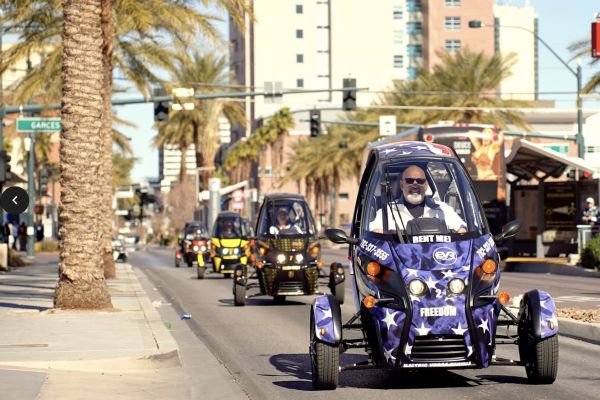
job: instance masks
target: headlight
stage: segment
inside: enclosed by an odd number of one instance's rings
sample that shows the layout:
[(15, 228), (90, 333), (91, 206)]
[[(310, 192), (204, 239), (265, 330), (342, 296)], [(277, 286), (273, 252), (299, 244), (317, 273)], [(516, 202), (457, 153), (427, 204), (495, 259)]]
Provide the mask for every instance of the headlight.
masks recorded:
[(239, 248), (234, 248), (233, 250), (233, 254), (235, 254), (235, 255), (239, 254)]
[(459, 294), (463, 292), (465, 288), (465, 283), (462, 279), (456, 278), (451, 280), (448, 284), (448, 290), (453, 294)]
[(276, 258), (276, 261), (281, 264), (285, 262), (286, 261), (286, 257), (285, 254), (278, 254)]
[(201, 246), (200, 248), (200, 252), (201, 251), (203, 252), (207, 250), (206, 246)]
[(295, 260), (297, 263), (301, 263), (304, 259), (304, 256), (301, 254), (296, 254), (295, 256)]
[(229, 249), (225, 248), (222, 249), (222, 254), (225, 255), (229, 254)]
[(200, 248), (196, 245), (194, 245), (193, 248), (193, 250), (197, 252), (199, 249)]
[(316, 258), (319, 256), (320, 250), (319, 246), (312, 246), (309, 250), (310, 256), (314, 258)]
[(426, 284), (422, 281), (418, 279), (413, 279), (415, 280), (410, 281), (408, 287), (411, 294), (418, 296), (420, 296), (424, 294), (426, 290)]

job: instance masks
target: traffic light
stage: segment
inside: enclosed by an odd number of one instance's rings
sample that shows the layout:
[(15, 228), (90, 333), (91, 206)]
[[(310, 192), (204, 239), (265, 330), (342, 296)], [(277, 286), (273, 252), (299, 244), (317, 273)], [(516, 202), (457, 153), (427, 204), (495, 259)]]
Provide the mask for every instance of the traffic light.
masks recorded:
[[(352, 78), (343, 78), (343, 104), (342, 109), (345, 111), (352, 111), (356, 110), (356, 79)], [(351, 90), (349, 88), (355, 88)]]
[(320, 110), (311, 110), (310, 113), (310, 136), (313, 137), (318, 137), (321, 133), (321, 114)]
[(40, 196), (44, 196), (47, 194), (48, 190), (48, 171), (47, 167), (45, 167), (40, 171), (39, 180)]
[[(156, 122), (165, 121), (168, 119), (169, 109), (169, 101), (155, 101), (154, 104), (154, 119)], [(166, 91), (161, 88), (155, 88), (153, 92), (154, 97), (166, 96)]]
[(0, 150), (0, 185), (1, 185), (11, 180), (12, 178), (10, 162), (11, 160), (11, 156), (7, 154), (6, 150)]

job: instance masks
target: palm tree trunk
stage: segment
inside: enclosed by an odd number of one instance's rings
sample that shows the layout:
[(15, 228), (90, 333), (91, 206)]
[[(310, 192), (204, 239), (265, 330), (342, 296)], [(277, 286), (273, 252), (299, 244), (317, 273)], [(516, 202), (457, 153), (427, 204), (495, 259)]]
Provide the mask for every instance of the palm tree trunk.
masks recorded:
[(181, 142), (179, 148), (181, 153), (180, 162), (180, 166), (179, 181), (182, 182), (186, 179), (187, 175), (187, 156), (186, 158), (188, 148), (185, 142)]
[(112, 6), (113, 0), (101, 0), (102, 4), (101, 18), (103, 42), (104, 85), (104, 96), (103, 100), (104, 104), (103, 123), (103, 161), (101, 165), (103, 171), (100, 176), (103, 178), (103, 185), (104, 187), (101, 205), (103, 212), (104, 219), (101, 225), (103, 235), (101, 245), (103, 252), (103, 266), (105, 278), (110, 279), (116, 277), (116, 272), (115, 265), (112, 253), (112, 219), (109, 217), (113, 214), (112, 209), (113, 186), (112, 171), (112, 95), (113, 51), (114, 43), (114, 37), (113, 12)]
[(104, 77), (102, 55), (101, 0), (63, 0), (63, 54), (62, 77), (63, 93), (61, 115), (63, 127), (60, 146), (61, 172), (61, 204), (59, 217), (61, 238), (59, 261), (59, 278), (54, 297), (54, 306), (60, 308), (101, 309), (112, 306), (103, 270), (102, 254), (96, 249), (103, 232), (93, 228), (99, 226), (102, 211), (96, 205), (106, 187), (96, 182), (101, 169), (103, 141), (103, 116), (104, 106), (103, 97)]

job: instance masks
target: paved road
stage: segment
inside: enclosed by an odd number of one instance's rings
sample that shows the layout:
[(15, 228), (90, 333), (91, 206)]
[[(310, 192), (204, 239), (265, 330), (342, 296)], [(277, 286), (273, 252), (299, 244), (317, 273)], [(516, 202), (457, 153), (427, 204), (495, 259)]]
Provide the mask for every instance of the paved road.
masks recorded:
[[(584, 399), (595, 398), (600, 384), (600, 368), (597, 361), (600, 357), (600, 347), (567, 338), (560, 338), (560, 363), (558, 380), (551, 386), (533, 386), (526, 383), (524, 368), (519, 367), (494, 367), (484, 370), (436, 371), (422, 371), (390, 375), (377, 371), (346, 371), (341, 374), (340, 387), (334, 392), (312, 392), (308, 348), (308, 324), (310, 297), (300, 297), (283, 305), (275, 305), (270, 298), (253, 298), (244, 308), (232, 307), (232, 282), (216, 275), (210, 275), (203, 281), (195, 280), (195, 269), (174, 268), (172, 264), (172, 251), (162, 250), (132, 253), (131, 263), (146, 273), (157, 289), (178, 311), (193, 314), (188, 324), (194, 332), (224, 364), (251, 399), (364, 399), (366, 395), (379, 399), (392, 399), (417, 397), (424, 399), (457, 398), (523, 398), (526, 392), (528, 398)], [(365, 358), (362, 354), (343, 354), (341, 362), (353, 362)], [(517, 357), (516, 349), (511, 346), (497, 352), (504, 357)], [(352, 313), (352, 305), (348, 301), (342, 308), (345, 319)], [(341, 255), (342, 251), (326, 251), (325, 259)], [(349, 290), (345, 295), (350, 299)]]

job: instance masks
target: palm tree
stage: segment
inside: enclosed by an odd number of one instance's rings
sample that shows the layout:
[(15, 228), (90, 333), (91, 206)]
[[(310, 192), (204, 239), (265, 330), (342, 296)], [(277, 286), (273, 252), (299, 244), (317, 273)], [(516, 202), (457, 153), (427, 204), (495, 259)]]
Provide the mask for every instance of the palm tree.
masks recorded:
[[(439, 53), (441, 62), (435, 65), (431, 72), (421, 69), (416, 80), (405, 82), (395, 82), (392, 91), (381, 98), (381, 104), (388, 105), (442, 106), (450, 109), (419, 111), (413, 110), (398, 112), (399, 120), (406, 123), (426, 124), (443, 120), (463, 120), (467, 122), (492, 124), (505, 128), (509, 122), (524, 129), (530, 129), (521, 112), (501, 108), (516, 108), (529, 107), (530, 103), (526, 101), (499, 98), (496, 94), (501, 82), (511, 74), (510, 69), (516, 60), (513, 54), (505, 57), (497, 53), (491, 56), (466, 50), (455, 54), (443, 52)], [(489, 111), (476, 110), (476, 108), (490, 107)], [(464, 108), (467, 110), (457, 110), (451, 108)]]
[[(214, 40), (218, 37), (214, 24), (218, 18), (199, 11), (193, 0), (154, 0), (149, 8), (146, 0), (102, 0), (101, 19), (105, 79), (103, 96), (105, 101), (104, 120), (103, 172), (99, 174), (106, 188), (101, 202), (107, 215), (111, 212), (112, 192), (112, 146), (110, 139), (112, 81), (113, 69), (117, 69), (125, 78), (134, 83), (139, 91), (148, 97), (151, 84), (162, 80), (153, 72), (158, 69), (170, 70), (175, 53), (170, 47), (187, 47), (196, 40), (199, 33), (209, 40)], [(0, 18), (7, 33), (18, 33), (20, 40), (3, 55), (2, 71), (31, 54), (43, 54), (43, 60), (19, 81), (14, 86), (16, 100), (23, 102), (32, 97), (49, 103), (57, 101), (61, 96), (60, 61), (63, 53), (61, 35), (63, 20), (61, 0), (49, 0), (38, 2), (34, 7), (28, 2), (15, 2), (11, 0), (0, 0), (4, 13)], [(245, 0), (214, 0), (202, 1), (204, 5), (212, 5), (219, 9), (225, 9), (236, 24), (243, 25), (243, 16), (252, 11)], [(114, 269), (110, 247), (111, 223), (107, 217), (103, 225), (105, 232), (103, 240), (107, 275), (114, 276)], [(175, 46), (167, 46), (168, 41)]]
[[(589, 39), (582, 39), (574, 42), (569, 45), (568, 49), (573, 55), (569, 61), (575, 60), (581, 58), (590, 58), (591, 40)], [(589, 93), (600, 86), (600, 70), (592, 76), (582, 89), (582, 93)], [(600, 58), (591, 58), (589, 65), (597, 65)]]
[(60, 308), (73, 308), (96, 309), (112, 307), (110, 296), (104, 276), (102, 257), (96, 248), (103, 233), (96, 229), (90, 229), (101, 217), (97, 202), (103, 187), (95, 184), (102, 162), (103, 128), (102, 116), (104, 107), (102, 93), (90, 92), (87, 88), (101, 88), (105, 79), (102, 62), (102, 36), (100, 16), (101, 0), (81, 0), (64, 3), (63, 46), (64, 50), (62, 72), (63, 92), (61, 116), (63, 125), (60, 150), (61, 156), (61, 212), (59, 216), (62, 245), (60, 249), (59, 280), (55, 293), (54, 306)]
[[(197, 167), (206, 167), (213, 166), (219, 143), (219, 118), (224, 115), (232, 125), (245, 123), (244, 114), (242, 103), (236, 102), (230, 102), (218, 99), (212, 100), (205, 100), (187, 99), (184, 101), (194, 103), (194, 109), (174, 112), (173, 117), (166, 121), (166, 126), (171, 126), (176, 131), (189, 129), (192, 133), (193, 143), (195, 147), (196, 163)], [(222, 86), (231, 83), (227, 60), (212, 53), (204, 54), (193, 52), (190, 56), (184, 52), (178, 55), (177, 67), (171, 80), (177, 85), (196, 87), (201, 82), (203, 92), (209, 92), (222, 91)], [(209, 173), (201, 173), (201, 187), (207, 187)]]

